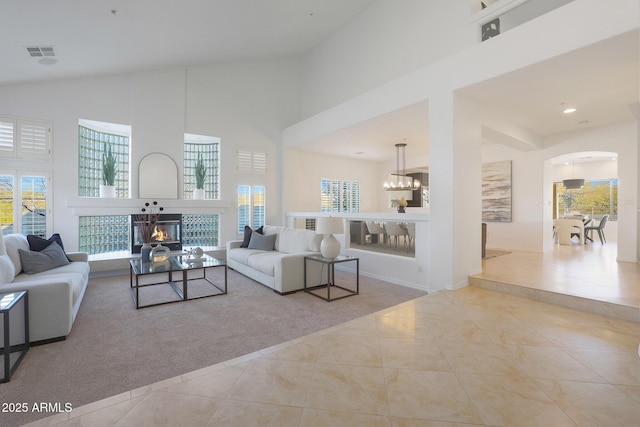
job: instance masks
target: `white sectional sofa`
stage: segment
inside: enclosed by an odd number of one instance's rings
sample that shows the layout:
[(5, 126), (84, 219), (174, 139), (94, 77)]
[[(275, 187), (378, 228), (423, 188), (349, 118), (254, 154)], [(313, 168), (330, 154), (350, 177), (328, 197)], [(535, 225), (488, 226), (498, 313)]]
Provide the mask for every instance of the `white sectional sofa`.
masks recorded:
[[(88, 254), (81, 252), (67, 252), (66, 254), (71, 263), (33, 274), (27, 274), (23, 270), (19, 249), (29, 251), (30, 247), (26, 236), (19, 234), (10, 234), (3, 237), (0, 232), (0, 293), (24, 290), (28, 291), (29, 326), (30, 342), (52, 341), (65, 338), (69, 334), (77, 314), (87, 286), (90, 268), (88, 262)], [(16, 340), (23, 337), (21, 331), (11, 330), (12, 345), (17, 344)], [(0, 344), (4, 339), (4, 332), (0, 329)]]
[[(309, 230), (264, 225), (262, 233), (266, 236), (276, 235), (273, 250), (241, 248), (242, 240), (227, 241), (227, 266), (271, 288), (278, 293), (285, 294), (304, 289), (304, 256), (320, 254), (320, 244), (323, 236)], [(310, 283), (318, 282), (322, 273), (320, 263), (308, 263), (308, 277), (314, 279)]]

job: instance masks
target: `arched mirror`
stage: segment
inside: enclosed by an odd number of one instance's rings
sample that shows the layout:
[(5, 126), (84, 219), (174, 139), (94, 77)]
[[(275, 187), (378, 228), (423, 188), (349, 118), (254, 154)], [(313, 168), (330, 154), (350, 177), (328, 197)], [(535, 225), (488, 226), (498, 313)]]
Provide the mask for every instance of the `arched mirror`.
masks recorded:
[(139, 198), (178, 199), (178, 180), (177, 167), (173, 159), (165, 154), (159, 153), (151, 153), (146, 156), (140, 161), (139, 168)]

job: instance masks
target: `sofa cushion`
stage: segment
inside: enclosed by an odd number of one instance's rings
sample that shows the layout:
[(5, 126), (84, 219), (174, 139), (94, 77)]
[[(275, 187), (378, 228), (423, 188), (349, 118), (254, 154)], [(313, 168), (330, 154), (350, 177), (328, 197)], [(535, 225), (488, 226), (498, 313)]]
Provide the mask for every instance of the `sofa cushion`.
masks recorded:
[(274, 247), (276, 236), (275, 234), (271, 235), (264, 235), (254, 232), (251, 236), (250, 243), (249, 241), (248, 249), (254, 249), (266, 251), (273, 251)]
[(12, 282), (15, 276), (15, 269), (14, 265), (9, 256), (5, 254), (6, 255), (0, 255), (0, 284), (4, 284)]
[(322, 235), (316, 234), (314, 231), (302, 229), (286, 228), (282, 228), (279, 233), (277, 250), (286, 253), (298, 253), (312, 251), (319, 251), (320, 243), (322, 239)]
[(275, 266), (280, 258), (284, 256), (285, 254), (275, 251), (260, 251), (259, 253), (255, 253), (251, 255), (248, 259), (248, 265), (252, 268), (263, 273), (272, 277), (275, 275)]
[(257, 253), (263, 253), (264, 251), (257, 250), (245, 248), (234, 248), (227, 252), (227, 258), (232, 259), (240, 263), (245, 265), (249, 265), (248, 261), (249, 257)]
[[(40, 284), (46, 281), (51, 282), (66, 282), (71, 285), (72, 301), (72, 305), (75, 304), (82, 293), (86, 279), (86, 274), (70, 272), (66, 274), (59, 274), (53, 275), (48, 273), (65, 267), (59, 267), (47, 272), (32, 275), (24, 274), (17, 276), (13, 283), (15, 284), (32, 282), (38, 280)], [(73, 264), (88, 264), (86, 263), (74, 263)]]
[(62, 248), (55, 242), (54, 242), (39, 252), (30, 250), (26, 251), (22, 249), (18, 250), (20, 257), (23, 271), (28, 274), (34, 274), (50, 270), (56, 267), (68, 264), (69, 262)]
[(20, 256), (18, 250), (21, 249), (26, 251), (30, 251), (29, 246), (27, 239), (25, 235), (17, 234), (10, 234), (5, 236), (4, 235), (4, 240), (7, 254), (10, 258), (15, 268), (15, 277), (23, 271)]

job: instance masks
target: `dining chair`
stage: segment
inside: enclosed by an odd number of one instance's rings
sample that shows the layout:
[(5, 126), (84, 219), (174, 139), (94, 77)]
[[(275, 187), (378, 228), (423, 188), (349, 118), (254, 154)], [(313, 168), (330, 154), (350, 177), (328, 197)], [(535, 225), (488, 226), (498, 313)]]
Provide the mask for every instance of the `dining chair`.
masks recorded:
[(584, 225), (581, 219), (557, 219), (553, 221), (557, 231), (557, 238), (561, 245), (570, 245), (572, 237), (576, 236), (580, 239), (580, 243), (584, 245)]
[[(379, 245), (384, 235), (384, 229), (382, 225), (373, 221), (366, 221), (365, 225), (366, 225), (367, 232), (366, 234), (371, 236), (371, 243), (376, 243)], [(374, 238), (375, 235), (375, 240)]]
[(591, 237), (591, 231), (597, 230), (601, 243), (602, 244), (606, 242), (604, 234), (604, 228), (609, 217), (609, 215), (605, 213), (597, 226), (590, 226), (584, 227), (585, 233), (585, 240), (594, 241)]
[(407, 233), (406, 229), (402, 227), (398, 223), (394, 222), (385, 222), (384, 227), (386, 234), (389, 238), (389, 244), (391, 244), (391, 239), (393, 238), (396, 247), (398, 247), (398, 243), (399, 237), (403, 237), (404, 244), (406, 242), (404, 240)]
[(406, 224), (406, 230), (409, 248), (410, 248), (415, 245), (416, 227), (416, 223), (412, 222)]

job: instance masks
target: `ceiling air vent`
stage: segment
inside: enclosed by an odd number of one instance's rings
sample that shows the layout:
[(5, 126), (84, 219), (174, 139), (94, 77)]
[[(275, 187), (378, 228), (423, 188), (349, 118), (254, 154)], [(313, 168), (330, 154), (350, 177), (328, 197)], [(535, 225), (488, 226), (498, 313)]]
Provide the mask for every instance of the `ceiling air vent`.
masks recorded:
[(32, 57), (37, 57), (35, 58), (44, 57), (54, 57), (56, 56), (54, 48), (51, 46), (36, 46), (34, 47), (26, 47), (27, 53)]

